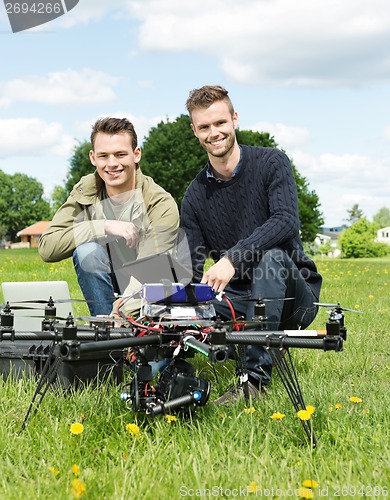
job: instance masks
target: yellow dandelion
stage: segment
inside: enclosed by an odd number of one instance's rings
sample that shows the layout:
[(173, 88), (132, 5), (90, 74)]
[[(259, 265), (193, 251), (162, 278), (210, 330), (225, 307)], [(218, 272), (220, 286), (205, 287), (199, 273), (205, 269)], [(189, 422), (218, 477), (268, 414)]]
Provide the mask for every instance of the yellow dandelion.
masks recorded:
[(256, 411), (254, 407), (249, 407), (251, 408), (245, 408), (244, 411), (246, 414), (252, 414), (256, 412), (254, 411)]
[(306, 412), (307, 410), (310, 414), (311, 416), (314, 413), (315, 409), (316, 408), (310, 405), (309, 405), (307, 406), (306, 407)]
[(302, 420), (305, 421), (309, 420), (311, 416), (311, 413), (309, 411), (305, 410), (301, 410), (297, 412), (298, 417)]
[(353, 396), (349, 398), (350, 401), (356, 404), (361, 403), (362, 403), (362, 399), (359, 397)]
[(132, 437), (140, 437), (141, 433), (139, 426), (133, 423), (130, 423), (126, 425), (126, 431), (129, 432)]
[(220, 416), (222, 419), (226, 418), (226, 414), (225, 413), (221, 413)]
[(310, 488), (300, 487), (296, 492), (299, 497), (305, 499), (310, 499), (314, 498), (314, 494), (312, 490)]
[(338, 403), (336, 403), (335, 406), (336, 409), (341, 409), (342, 408), (342, 404)]
[(80, 498), (85, 493), (86, 489), (85, 483), (79, 479), (77, 478), (75, 478), (72, 482), (72, 492), (71, 490), (72, 495), (76, 498)]
[(77, 423), (73, 423), (70, 427), (70, 430), (71, 434), (75, 435), (79, 435), (83, 433), (84, 429), (84, 425), (82, 423), (76, 422)]
[(258, 487), (255, 481), (252, 481), (248, 487), (247, 488), (247, 493), (256, 493), (258, 491)]
[(330, 406), (329, 407), (329, 412), (333, 412), (334, 408), (334, 406), (332, 405)]
[(79, 476), (80, 469), (78, 465), (76, 464), (74, 464), (71, 468), (72, 473), (76, 476)]
[(311, 488), (309, 489), (317, 488), (319, 485), (319, 483), (314, 480), (305, 480), (304, 482), (303, 480), (302, 486), (304, 486), (306, 488)]
[(284, 418), (285, 416), (286, 415), (278, 412), (272, 414), (270, 418), (276, 420), (280, 420)]
[(362, 414), (365, 415), (370, 413), (370, 409), (368, 408), (362, 410)]
[(369, 299), (373, 299), (374, 297), (375, 296), (370, 294), (368, 297)]
[(59, 469), (56, 468), (52, 466), (49, 466), (48, 469), (55, 477), (58, 476), (59, 472), (60, 472)]
[(176, 421), (177, 419), (177, 417), (176, 416), (168, 415), (169, 414), (165, 415), (165, 419), (170, 423)]

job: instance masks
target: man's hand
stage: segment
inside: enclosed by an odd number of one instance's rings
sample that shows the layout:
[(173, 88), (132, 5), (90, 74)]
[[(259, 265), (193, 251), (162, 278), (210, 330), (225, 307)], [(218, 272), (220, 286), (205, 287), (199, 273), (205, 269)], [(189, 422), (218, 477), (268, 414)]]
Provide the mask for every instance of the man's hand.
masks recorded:
[(131, 222), (120, 221), (114, 220), (105, 220), (105, 230), (106, 234), (107, 234), (124, 238), (128, 247), (132, 247), (136, 246), (138, 240), (139, 234), (138, 228)]
[(201, 283), (205, 283), (212, 287), (216, 293), (223, 291), (226, 286), (230, 281), (235, 274), (235, 270), (231, 262), (227, 257), (224, 257), (215, 264), (204, 274), (202, 278)]

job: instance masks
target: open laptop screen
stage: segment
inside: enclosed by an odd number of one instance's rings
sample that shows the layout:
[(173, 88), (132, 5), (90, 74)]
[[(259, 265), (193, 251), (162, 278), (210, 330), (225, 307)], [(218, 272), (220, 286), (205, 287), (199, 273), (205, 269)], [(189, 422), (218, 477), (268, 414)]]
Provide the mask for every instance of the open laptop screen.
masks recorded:
[[(55, 300), (63, 299), (68, 300), (70, 296), (68, 284), (66, 281), (38, 281), (34, 282), (2, 282), (2, 290), (5, 302), (15, 305), (22, 301), (47, 300), (51, 297)], [(14, 328), (16, 332), (29, 331), (33, 332), (41, 330), (41, 323), (43, 318), (39, 318), (35, 316), (42, 316), (44, 312), (45, 304), (37, 304), (32, 302), (30, 303), (24, 303), (19, 305), (31, 306), (35, 309), (17, 309), (13, 310), (14, 316)], [(55, 303), (57, 316), (66, 317), (71, 313), (73, 316), (73, 312), (71, 303)]]
[(192, 270), (190, 271), (177, 260), (168, 253), (162, 253), (148, 257), (125, 263), (123, 267), (127, 269), (141, 284), (156, 283), (167, 280), (172, 283), (182, 283), (184, 286), (190, 283), (192, 279)]

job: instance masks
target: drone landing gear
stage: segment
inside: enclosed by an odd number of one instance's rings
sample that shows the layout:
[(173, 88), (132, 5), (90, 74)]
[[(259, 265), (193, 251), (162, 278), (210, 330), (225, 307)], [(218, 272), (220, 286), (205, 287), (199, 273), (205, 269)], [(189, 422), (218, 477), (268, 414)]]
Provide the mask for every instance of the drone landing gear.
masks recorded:
[[(269, 351), (271, 355), (275, 369), (276, 369), (290, 399), (296, 412), (302, 410), (306, 410), (306, 406), (300, 386), (294, 364), (289, 349), (283, 349), (279, 351), (276, 349), (270, 349)], [(312, 447), (316, 447), (317, 443), (316, 439), (310, 420), (301, 420), (302, 426)]]
[(50, 386), (56, 378), (58, 373), (59, 367), (62, 361), (60, 354), (60, 345), (55, 343), (54, 343), (51, 348), (44, 366), (30, 405), (24, 419), (21, 430), (24, 430), (30, 417), (34, 416)]

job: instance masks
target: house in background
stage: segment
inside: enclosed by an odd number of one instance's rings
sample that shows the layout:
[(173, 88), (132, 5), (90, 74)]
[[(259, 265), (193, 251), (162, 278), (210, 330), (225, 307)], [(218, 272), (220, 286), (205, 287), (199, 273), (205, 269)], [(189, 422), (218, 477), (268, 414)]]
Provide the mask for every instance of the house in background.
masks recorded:
[(51, 221), (40, 221), (22, 230), (17, 233), (17, 237), (21, 237), (21, 243), (16, 243), (11, 245), (11, 248), (38, 248), (39, 239), (43, 232), (47, 228)]
[(344, 226), (338, 226), (334, 227), (320, 227), (320, 233), (318, 233), (315, 239), (315, 243), (319, 246), (324, 245), (328, 243), (330, 245), (331, 249), (326, 256), (333, 257), (338, 257), (341, 252), (338, 246), (338, 238), (341, 233), (346, 227)]
[(383, 228), (378, 230), (377, 235), (376, 241), (385, 243), (390, 244), (390, 225), (389, 227)]

